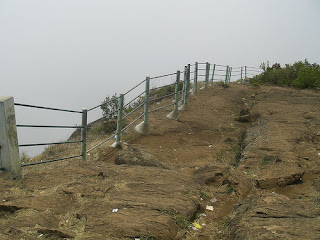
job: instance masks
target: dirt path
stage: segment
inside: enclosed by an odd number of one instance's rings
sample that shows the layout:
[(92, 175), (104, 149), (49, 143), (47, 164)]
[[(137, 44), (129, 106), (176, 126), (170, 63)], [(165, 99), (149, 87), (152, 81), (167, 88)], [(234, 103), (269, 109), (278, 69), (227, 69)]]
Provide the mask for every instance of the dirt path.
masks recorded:
[[(129, 132), (125, 138), (127, 143), (122, 150), (107, 147), (99, 148), (89, 156), (88, 162), (71, 161), (26, 169), (22, 181), (12, 181), (0, 179), (0, 239), (135, 239), (303, 239), (303, 229), (308, 230), (308, 239), (319, 239), (320, 169), (320, 111), (320, 93), (268, 86), (255, 87), (236, 83), (225, 89), (216, 86), (199, 92), (189, 98), (190, 102), (186, 111), (181, 111), (179, 121), (171, 120), (165, 117), (168, 111), (161, 111), (150, 115), (150, 133), (144, 136)], [(305, 209), (303, 215), (300, 209)]]

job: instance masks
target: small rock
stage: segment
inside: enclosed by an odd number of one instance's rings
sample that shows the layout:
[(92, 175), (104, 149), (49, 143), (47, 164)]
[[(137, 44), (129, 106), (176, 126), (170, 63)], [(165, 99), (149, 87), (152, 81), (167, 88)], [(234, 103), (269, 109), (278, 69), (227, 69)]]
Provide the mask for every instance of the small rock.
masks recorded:
[(209, 201), (212, 203), (216, 203), (218, 200), (215, 198), (214, 198)]
[(206, 208), (206, 210), (213, 211), (214, 210), (213, 206), (211, 206), (207, 205)]

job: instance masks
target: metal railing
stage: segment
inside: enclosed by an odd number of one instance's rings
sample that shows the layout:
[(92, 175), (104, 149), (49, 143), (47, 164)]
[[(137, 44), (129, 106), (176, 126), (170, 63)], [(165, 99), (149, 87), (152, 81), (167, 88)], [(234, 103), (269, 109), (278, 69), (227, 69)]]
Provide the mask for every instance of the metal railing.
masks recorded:
[[(233, 68), (228, 65), (212, 64), (208, 62), (204, 63), (191, 64), (186, 65), (182, 71), (177, 71), (174, 73), (166, 74), (154, 77), (148, 77), (126, 92), (117, 97), (118, 104), (118, 109), (110, 114), (116, 114), (117, 122), (117, 126), (116, 131), (104, 140), (87, 150), (87, 117), (88, 113), (111, 102), (104, 102), (89, 109), (83, 108), (82, 111), (78, 111), (48, 107), (39, 106), (17, 103), (13, 105), (23, 107), (36, 108), (45, 110), (58, 111), (81, 114), (82, 118), (82, 122), (81, 126), (32, 125), (26, 125), (20, 124), (15, 126), (22, 128), (72, 128), (81, 129), (81, 140), (77, 141), (69, 141), (42, 143), (36, 143), (20, 144), (19, 147), (27, 147), (51, 145), (70, 144), (74, 144), (81, 143), (80, 155), (59, 158), (40, 162), (23, 164), (20, 167), (30, 166), (81, 157), (82, 160), (86, 160), (86, 155), (93, 150), (114, 138), (115, 138), (114, 146), (121, 143), (121, 134), (142, 118), (142, 122), (136, 126), (136, 131), (144, 132), (147, 128), (150, 114), (156, 111), (166, 109), (173, 106), (173, 110), (167, 117), (177, 115), (178, 110), (182, 110), (188, 105), (188, 95), (197, 91), (199, 86), (203, 89), (209, 86), (214, 82), (221, 81), (226, 84), (231, 81), (231, 77), (235, 77), (242, 80), (264, 72), (259, 68), (246, 66)], [(138, 110), (142, 111), (143, 108), (143, 114), (139, 113), (134, 115)], [(167, 100), (161, 106), (160, 101)], [(130, 116), (134, 116), (131, 121), (128, 120)], [(124, 120), (129, 121), (124, 125)]]

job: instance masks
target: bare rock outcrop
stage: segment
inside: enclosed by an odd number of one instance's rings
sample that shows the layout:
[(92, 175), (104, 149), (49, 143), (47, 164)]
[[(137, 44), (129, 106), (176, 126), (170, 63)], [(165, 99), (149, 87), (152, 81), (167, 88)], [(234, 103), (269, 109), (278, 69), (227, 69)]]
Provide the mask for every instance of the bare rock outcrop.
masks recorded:
[(277, 194), (266, 194), (261, 196), (253, 196), (240, 203), (234, 208), (232, 216), (226, 222), (226, 230), (224, 234), (224, 239), (237, 239), (239, 240), (246, 239), (320, 239), (320, 211), (312, 203), (302, 200), (292, 200), (283, 195)]

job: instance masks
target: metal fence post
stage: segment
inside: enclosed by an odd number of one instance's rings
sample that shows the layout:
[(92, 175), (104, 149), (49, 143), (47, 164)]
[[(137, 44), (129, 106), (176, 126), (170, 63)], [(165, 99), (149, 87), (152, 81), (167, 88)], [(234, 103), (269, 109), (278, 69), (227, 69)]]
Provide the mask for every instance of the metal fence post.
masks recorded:
[(185, 103), (184, 102), (185, 96), (186, 82), (187, 71), (187, 67), (185, 65), (184, 70), (183, 80), (182, 95), (181, 104)]
[(206, 62), (206, 67), (205, 82), (205, 86), (208, 86), (209, 81), (210, 67), (210, 63)]
[(198, 75), (198, 62), (195, 62), (195, 68), (194, 75), (194, 79), (193, 92), (196, 92), (197, 91), (197, 87)]
[(245, 80), (247, 77), (247, 66), (245, 66)]
[(216, 65), (216, 64), (213, 65), (213, 70), (212, 75), (211, 82), (212, 84), (214, 80), (214, 76)]
[(188, 86), (189, 82), (188, 84), (188, 68), (189, 67), (185, 66), (184, 73), (184, 77), (182, 95), (182, 104), (179, 108), (179, 110), (185, 110), (187, 102), (188, 94), (188, 88), (189, 90)]
[(150, 82), (150, 77), (147, 77), (146, 80), (145, 100), (144, 111), (144, 124), (147, 124), (148, 123), (148, 119), (149, 105), (149, 98)]
[(122, 117), (124, 101), (124, 94), (120, 94), (120, 95), (118, 99), (118, 109), (117, 120), (116, 137), (116, 141), (110, 146), (116, 147), (121, 144), (121, 139), (122, 121)]
[(188, 83), (188, 68), (186, 65), (184, 68), (184, 93), (183, 100), (183, 104), (187, 104), (188, 98), (188, 88), (189, 90)]
[(174, 110), (167, 115), (166, 117), (168, 118), (177, 120), (179, 117), (178, 109), (179, 105), (179, 93), (180, 77), (180, 71), (177, 71), (176, 76), (175, 93), (175, 97)]
[(87, 141), (87, 110), (88, 109), (84, 108), (82, 110), (82, 121), (81, 138), (81, 160), (86, 161), (86, 157)]
[(190, 86), (190, 64), (188, 64), (186, 74), (186, 84), (185, 95), (185, 99), (184, 104), (187, 104), (188, 96), (189, 96)]
[(241, 82), (243, 79), (243, 67), (241, 65)]
[(13, 97), (7, 96), (2, 96), (0, 99), (0, 169), (11, 172), (14, 179), (15, 178), (21, 176), (21, 161), (19, 155), (18, 140), (16, 126), (15, 112), (14, 105), (14, 101)]
[(229, 69), (229, 65), (227, 65), (226, 69), (225, 80), (225, 84), (229, 83), (228, 82), (228, 77)]
[(230, 83), (231, 78), (232, 74), (232, 67), (230, 67), (229, 72), (229, 78), (228, 82)]
[(146, 134), (148, 130), (148, 122), (149, 104), (149, 99), (150, 81), (150, 77), (146, 77), (145, 94), (144, 112), (144, 121), (139, 124), (135, 127), (135, 130), (143, 134)]

